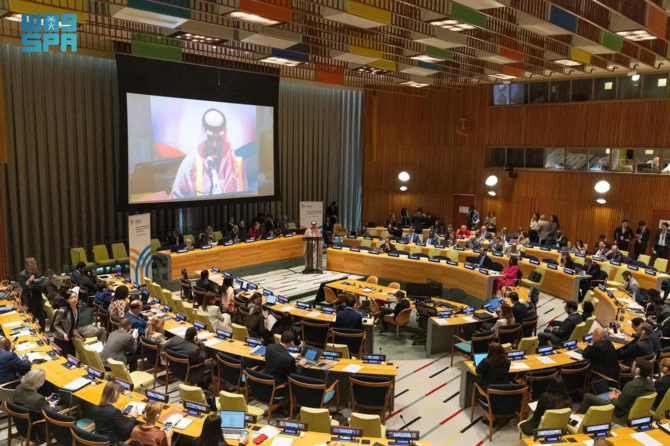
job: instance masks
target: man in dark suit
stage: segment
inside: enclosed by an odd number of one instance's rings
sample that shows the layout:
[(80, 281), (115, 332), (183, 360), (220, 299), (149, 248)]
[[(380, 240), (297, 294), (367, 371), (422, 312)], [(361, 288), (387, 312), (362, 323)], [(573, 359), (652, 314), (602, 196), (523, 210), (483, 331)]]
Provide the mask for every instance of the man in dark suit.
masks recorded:
[(415, 228), (416, 232), (420, 234), (422, 233), (425, 220), (425, 216), (422, 211), (422, 208), (419, 208), (412, 218), (412, 222)]
[(649, 338), (653, 330), (649, 324), (645, 323), (640, 323), (636, 330), (636, 334), (633, 340), (631, 341), (619, 350), (619, 358), (623, 364), (629, 367), (632, 365), (636, 358), (647, 356), (654, 353), (654, 348)]
[(607, 255), (607, 259), (611, 261), (619, 262), (619, 263), (623, 261), (623, 253), (619, 252), (618, 245), (614, 244), (613, 244), (610, 251)]
[(589, 360), (591, 364), (591, 370), (599, 373), (617, 381), (619, 380), (620, 369), (617, 352), (613, 344), (608, 338), (608, 333), (606, 329), (599, 327), (593, 331), (593, 338), (591, 344), (585, 348), (582, 354), (583, 358)]
[(475, 230), (480, 221), (480, 215), (478, 211), (476, 210), (475, 205), (471, 206), (469, 212), (467, 216), (467, 229), (471, 230)]
[(26, 373), (31, 369), (31, 362), (26, 359), (22, 360), (14, 353), (14, 346), (8, 338), (4, 337), (0, 337), (0, 384), (5, 384), (9, 382), (14, 381)]
[(195, 286), (199, 288), (219, 295), (219, 286), (215, 283), (209, 280), (209, 271), (206, 269), (201, 271), (201, 278), (195, 282)]
[(546, 328), (544, 332), (538, 334), (540, 346), (545, 346), (550, 342), (554, 345), (560, 344), (568, 339), (571, 335), (575, 327), (582, 322), (581, 316), (578, 312), (578, 305), (573, 300), (565, 303), (565, 310), (568, 316), (565, 320), (552, 322), (549, 327)]
[(494, 235), (493, 233), (487, 230), (486, 226), (482, 226), (480, 232), (479, 238), (481, 239), (492, 240)]
[(668, 232), (669, 224), (665, 222), (661, 225), (661, 229), (656, 233), (654, 242), (654, 246), (653, 251), (657, 258), (663, 259), (667, 259), (668, 253), (668, 246), (670, 246), (670, 233)]
[(19, 275), (19, 283), (22, 288), (22, 292), (21, 299), (24, 305), (26, 305), (31, 313), (39, 321), (41, 329), (45, 329), (45, 318), (44, 307), (42, 301), (42, 294), (44, 290), (44, 285), (47, 279), (38, 271), (36, 260), (32, 257), (24, 259), (25, 269)]
[(395, 293), (396, 303), (395, 307), (392, 309), (388, 307), (383, 307), (374, 322), (376, 324), (381, 323), (382, 327), (379, 333), (384, 333), (387, 328), (387, 324), (384, 320), (384, 316), (391, 314), (393, 314), (394, 321), (398, 315), (404, 310), (410, 307), (410, 303), (403, 291), (400, 290)]
[(594, 256), (601, 257), (606, 257), (609, 251), (609, 249), (604, 241), (599, 241), (597, 245), (592, 252), (593, 257)]
[(175, 229), (167, 238), (167, 244), (170, 246), (176, 246), (183, 245), (184, 243), (184, 239), (182, 234), (181, 236), (179, 229)]
[(633, 234), (631, 230), (628, 225), (628, 220), (624, 219), (621, 223), (621, 226), (616, 229), (614, 233), (614, 243), (616, 243), (621, 250), (628, 251), (629, 249), (629, 243), (633, 238)]
[(141, 300), (137, 299), (131, 302), (129, 306), (129, 310), (125, 317), (131, 322), (131, 329), (137, 329), (140, 336), (144, 336), (148, 323), (144, 315), (141, 314), (143, 307)]
[(648, 243), (650, 236), (650, 230), (646, 227), (646, 223), (643, 221), (639, 221), (639, 226), (636, 232), (635, 238), (634, 249), (634, 259), (638, 260), (637, 259), (640, 255), (645, 253), (647, 249)]
[(335, 328), (341, 328), (361, 330), (363, 329), (362, 318), (361, 314), (355, 311), (354, 307), (356, 303), (356, 299), (352, 296), (347, 296), (345, 303), (346, 307), (337, 313), (336, 319), (334, 324)]
[(509, 298), (512, 304), (512, 309), (516, 323), (522, 323), (528, 316), (528, 310), (527, 306), (519, 301), (518, 293), (514, 292), (509, 293)]
[[(293, 331), (284, 331), (281, 335), (280, 344), (271, 344), (267, 346), (265, 357), (265, 367), (263, 372), (274, 377), (277, 385), (287, 382), (288, 376), (292, 373), (297, 373), (302, 374), (302, 368), (306, 363), (306, 359), (302, 359), (298, 361), (288, 352), (288, 348), (294, 343), (294, 335)], [(284, 394), (288, 394), (288, 387), (282, 389)]]
[(489, 245), (488, 246), (488, 250), (492, 252), (503, 252), (504, 250), (504, 244), (499, 240), (498, 236), (493, 235), (493, 239)]
[(584, 298), (586, 294), (591, 288), (591, 284), (592, 280), (596, 279), (600, 273), (601, 269), (599, 264), (590, 257), (586, 257), (584, 265), (585, 274), (592, 277), (588, 278), (582, 279), (580, 283), (580, 294), (579, 301), (581, 302)]
[(138, 357), (136, 354), (138, 346), (137, 337), (131, 334), (132, 329), (131, 322), (127, 317), (121, 320), (118, 329), (110, 333), (102, 351), (99, 356), (105, 364), (109, 358), (128, 364), (130, 372), (136, 371)]
[(564, 248), (568, 246), (568, 238), (560, 230), (556, 232), (556, 236), (555, 245), (560, 246), (558, 247)]
[[(197, 339), (197, 332), (195, 327), (189, 327), (186, 331), (184, 338), (176, 336), (169, 340), (165, 345), (165, 349), (188, 357), (191, 366), (189, 380), (193, 384), (198, 384), (206, 388), (207, 382), (205, 379), (205, 372), (210, 370), (208, 364), (207, 354), (201, 340)], [(201, 367), (193, 367), (203, 364)]]
[(481, 268), (487, 269), (491, 267), (492, 261), (490, 257), (486, 254), (486, 249), (487, 248), (481, 247), (479, 251), (479, 255), (477, 259), (476, 264)]

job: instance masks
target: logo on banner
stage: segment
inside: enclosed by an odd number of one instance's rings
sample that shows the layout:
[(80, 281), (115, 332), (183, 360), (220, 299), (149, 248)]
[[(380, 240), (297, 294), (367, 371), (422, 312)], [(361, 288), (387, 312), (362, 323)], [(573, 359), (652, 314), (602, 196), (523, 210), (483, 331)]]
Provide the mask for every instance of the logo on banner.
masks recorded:
[(22, 52), (47, 52), (51, 47), (60, 46), (61, 52), (67, 52), (68, 48), (73, 52), (77, 52), (77, 14), (21, 14), (21, 20), (22, 42)]

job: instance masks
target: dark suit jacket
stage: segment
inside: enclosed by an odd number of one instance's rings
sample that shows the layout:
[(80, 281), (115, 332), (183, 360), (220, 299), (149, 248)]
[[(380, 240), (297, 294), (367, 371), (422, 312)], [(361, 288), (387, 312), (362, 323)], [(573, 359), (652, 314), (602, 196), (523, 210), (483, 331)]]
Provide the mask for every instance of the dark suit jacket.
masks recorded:
[(582, 322), (580, 313), (576, 312), (570, 314), (566, 319), (562, 321), (558, 328), (554, 333), (558, 337), (563, 341), (567, 340), (570, 336), (576, 326)]
[(362, 320), (362, 316), (352, 308), (345, 308), (337, 313), (336, 319), (334, 324), (335, 328), (342, 328), (362, 330), (363, 328)]
[(219, 286), (215, 283), (207, 279), (200, 279), (196, 281), (195, 285), (199, 288), (218, 294), (219, 292)]
[(490, 251), (497, 252), (503, 252), (504, 248), (504, 245), (501, 243), (496, 244), (492, 243), (490, 243), (488, 247)]
[(587, 346), (582, 353), (583, 358), (590, 361), (592, 370), (604, 375), (615, 380), (618, 380), (620, 371), (617, 352), (611, 341), (604, 339), (595, 344)]
[(657, 396), (652, 408), (656, 409), (663, 399), (667, 391), (670, 390), (670, 376), (664, 375), (659, 379), (655, 383), (655, 388), (658, 395)]
[[(619, 249), (628, 250), (628, 246), (629, 242), (633, 237), (633, 231), (629, 228), (623, 229), (622, 227), (618, 227), (614, 233), (614, 239)], [(620, 238), (623, 237), (623, 240)]]
[[(25, 269), (19, 274), (19, 282), (22, 288), (22, 292), (21, 296), (22, 302), (26, 303), (32, 289), (36, 287), (40, 287), (42, 286), (35, 281), (28, 283), (28, 279), (34, 274)], [(35, 270), (34, 275), (35, 275), (35, 279), (39, 279), (41, 277), (41, 273), (37, 270)]]
[(15, 380), (27, 372), (31, 369), (31, 363), (27, 360), (21, 360), (14, 352), (8, 351), (0, 350), (0, 384), (8, 383)]
[(622, 348), (620, 350), (620, 358), (625, 366), (630, 367), (636, 358), (640, 357), (644, 357), (654, 353), (653, 346), (649, 339), (641, 340), (640, 341), (636, 340), (630, 342)]
[(624, 256), (623, 255), (620, 251), (616, 251), (618, 252), (608, 254), (607, 257), (608, 260), (612, 260), (617, 262), (621, 262), (622, 261)]
[(259, 338), (267, 341), (267, 337), (264, 318), (262, 314), (261, 315), (249, 314), (244, 319), (241, 324), (248, 328), (249, 336), (256, 338)]
[(111, 444), (116, 445), (118, 441), (126, 441), (130, 436), (136, 421), (135, 417), (131, 418), (123, 416), (122, 411), (110, 404), (106, 404), (105, 406), (93, 406), (93, 420), (95, 424), (95, 433), (101, 435), (109, 437)]
[(283, 345), (279, 344), (271, 344), (267, 346), (265, 358), (266, 364), (263, 372), (273, 376), (278, 384), (286, 382), (288, 376), (292, 373), (296, 373), (297, 369), (296, 361)]
[(486, 255), (485, 254), (483, 261), (480, 265), (481, 258), (479, 256), (476, 263), (482, 268), (483, 268), (487, 269), (491, 267), (492, 261), (490, 257)]
[[(660, 238), (660, 236), (662, 232), (660, 229), (656, 234), (655, 236), (654, 243), (654, 249), (658, 246)], [(665, 240), (665, 244), (670, 247), (670, 230), (666, 233)]]
[(425, 217), (424, 215), (420, 213), (415, 213), (412, 219), (412, 223), (415, 227), (415, 232), (420, 234), (422, 231)]
[(173, 246), (182, 245), (184, 244), (184, 240), (183, 235), (180, 234), (176, 236), (170, 234), (167, 238), (167, 241), (168, 245)]
[(137, 329), (140, 336), (144, 336), (148, 323), (141, 315), (135, 316), (133, 313), (129, 312), (124, 316), (131, 321), (131, 329)]
[(400, 313), (402, 311), (408, 308), (410, 308), (410, 303), (408, 299), (406, 299), (401, 303), (399, 302), (395, 305), (393, 314), (394, 316), (394, 320)]
[(520, 302), (516, 302), (512, 307), (512, 309), (516, 323), (520, 323), (525, 319), (528, 317), (528, 309), (526, 305)]
[(564, 235), (562, 235), (556, 242), (557, 245), (561, 247), (567, 247), (568, 243), (568, 238)]
[[(203, 363), (206, 360), (207, 356), (205, 349), (203, 345), (190, 342), (180, 337), (175, 336), (165, 344), (165, 348), (173, 351), (177, 353), (188, 357), (191, 365), (195, 365)], [(198, 367), (200, 368), (191, 369), (191, 373), (189, 379), (191, 383), (199, 383), (202, 379), (204, 375), (204, 371), (203, 367)]]
[(648, 243), (650, 236), (650, 229), (645, 227), (644, 230), (642, 230), (638, 228), (636, 232), (636, 235), (641, 234), (641, 238), (639, 240), (635, 237), (635, 244), (638, 248), (639, 249), (643, 251), (647, 249)]
[(588, 283), (590, 284), (590, 280), (597, 279), (601, 271), (601, 267), (600, 266), (597, 262), (593, 262), (591, 266), (585, 270), (585, 273), (590, 276), (591, 276), (591, 279), (588, 279)]
[(623, 419), (627, 418), (629, 412), (635, 401), (638, 397), (648, 395), (655, 392), (655, 387), (653, 381), (647, 378), (637, 377), (625, 385), (620, 396), (612, 399), (609, 402), (615, 406), (614, 415), (615, 418)]

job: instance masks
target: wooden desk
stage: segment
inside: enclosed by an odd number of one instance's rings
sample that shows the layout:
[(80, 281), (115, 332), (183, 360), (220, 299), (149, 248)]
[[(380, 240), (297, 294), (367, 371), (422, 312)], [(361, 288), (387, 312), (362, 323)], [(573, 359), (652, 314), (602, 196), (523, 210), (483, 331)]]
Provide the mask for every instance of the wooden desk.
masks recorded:
[(283, 237), (272, 240), (263, 240), (250, 243), (242, 243), (230, 246), (215, 246), (208, 250), (195, 249), (186, 253), (172, 253), (168, 251), (158, 251), (157, 255), (165, 259), (167, 263), (168, 279), (173, 280), (179, 280), (181, 276), (181, 271), (184, 267), (191, 276), (196, 270), (209, 269), (216, 267), (222, 270), (231, 269), (260, 264), (303, 256), (303, 236), (296, 235), (288, 238)]
[(384, 278), (415, 282), (425, 283), (428, 278), (441, 282), (447, 288), (461, 288), (468, 294), (486, 302), (492, 293), (494, 279), (499, 276), (491, 274), (485, 275), (475, 270), (466, 269), (462, 264), (455, 266), (447, 265), (443, 260), (440, 264), (431, 262), (427, 259), (413, 260), (403, 257), (390, 257), (385, 254), (375, 255), (365, 251), (353, 252), (345, 248), (340, 250), (329, 248), (327, 255), (327, 268), (331, 270), (359, 274), (368, 276), (373, 275)]
[[(625, 428), (615, 429), (610, 432), (616, 433), (616, 437), (608, 437), (607, 440), (617, 446), (629, 446), (633, 445), (638, 446), (642, 444), (630, 435), (638, 432), (635, 429), (626, 427)], [(584, 445), (586, 441), (593, 441), (591, 436), (583, 434), (578, 434), (574, 435), (567, 435), (563, 437), (565, 443), (558, 443), (556, 444), (569, 445)], [(656, 428), (644, 432), (650, 437), (665, 445), (670, 444), (670, 436), (661, 430)], [(537, 445), (539, 442), (530, 437), (523, 440), (526, 445), (531, 446)], [(566, 441), (570, 439), (571, 442)]]

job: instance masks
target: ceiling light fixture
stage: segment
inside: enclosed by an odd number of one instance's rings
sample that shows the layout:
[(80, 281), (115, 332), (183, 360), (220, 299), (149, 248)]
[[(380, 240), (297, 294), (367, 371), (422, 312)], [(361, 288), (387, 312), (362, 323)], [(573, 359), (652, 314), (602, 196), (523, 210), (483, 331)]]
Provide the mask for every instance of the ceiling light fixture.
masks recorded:
[(496, 192), (492, 190), (487, 192), (489, 193), (488, 194), (491, 196), (496, 196)]
[(485, 184), (488, 186), (494, 186), (498, 183), (498, 179), (497, 176), (493, 175), (491, 175), (486, 179)]
[(409, 87), (422, 88), (430, 85), (426, 83), (421, 83), (412, 81), (408, 81), (400, 84), (400, 85), (404, 85)]
[(407, 190), (407, 186), (402, 186), (401, 185), (400, 190), (404, 192), (405, 191)]
[(600, 204), (605, 204), (606, 202), (606, 200), (605, 199), (601, 197), (602, 198), (598, 198), (596, 201)]
[(658, 38), (647, 31), (647, 30), (641, 29), (640, 30), (620, 31), (615, 34), (620, 36), (627, 40), (639, 42), (640, 41), (652, 40), (656, 40)]
[(271, 19), (270, 19), (254, 14), (246, 12), (240, 11), (234, 11), (227, 14), (226, 15), (231, 18), (240, 20), (256, 24), (268, 26), (275, 26), (283, 22)]
[(407, 172), (403, 171), (399, 173), (398, 178), (400, 181), (405, 182), (409, 180), (410, 179), (410, 175)]
[(594, 188), (597, 193), (603, 194), (609, 191), (610, 189), (610, 183), (604, 180), (600, 180), (602, 181), (597, 182)]
[(557, 64), (569, 67), (578, 66), (582, 65), (582, 63), (580, 62), (569, 59), (560, 59), (551, 61)]
[(431, 63), (438, 63), (443, 61), (446, 59), (431, 56), (427, 55), (416, 55), (418, 56), (414, 56), (410, 57), (410, 59)]
[(272, 56), (260, 60), (262, 61), (273, 64), (285, 66), (290, 67), (295, 67), (300, 65), (304, 63), (304, 62), (292, 60), (284, 58)]
[(456, 32), (460, 32), (460, 31), (476, 29), (476, 26), (464, 23), (454, 19), (439, 19), (428, 22), (429, 24), (445, 29)]
[(516, 76), (509, 75), (501, 73), (497, 73), (493, 74), (489, 74), (488, 76), (494, 78), (503, 80), (507, 80), (516, 79)]
[(219, 45), (225, 41), (223, 39), (204, 36), (202, 35), (180, 31), (174, 33), (169, 35), (168, 37), (177, 39), (182, 40), (212, 45)]
[(386, 70), (368, 66), (364, 65), (353, 70), (363, 73), (382, 76), (383, 75), (387, 75), (391, 73), (391, 71)]

